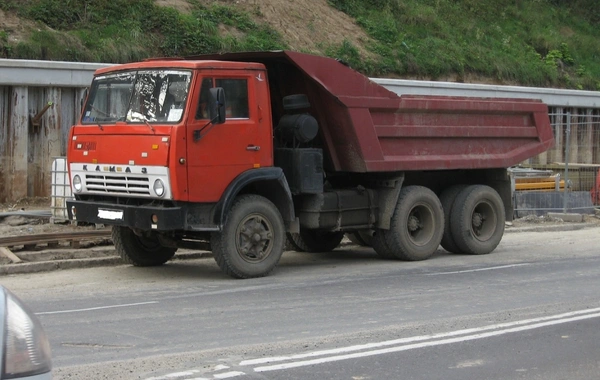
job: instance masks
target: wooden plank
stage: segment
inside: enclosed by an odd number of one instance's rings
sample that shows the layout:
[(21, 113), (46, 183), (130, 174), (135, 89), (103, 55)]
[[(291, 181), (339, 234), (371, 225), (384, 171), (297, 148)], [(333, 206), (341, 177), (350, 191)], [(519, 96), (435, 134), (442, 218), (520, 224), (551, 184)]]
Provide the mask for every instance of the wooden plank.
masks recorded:
[(8, 169), (8, 162), (9, 158), (7, 153), (8, 147), (8, 133), (9, 127), (8, 123), (10, 106), (9, 107), (10, 93), (8, 86), (2, 86), (0, 82), (0, 181), (3, 185), (0, 188), (0, 203), (3, 203), (9, 200), (8, 195), (8, 190), (6, 185), (10, 176), (10, 172)]
[(44, 115), (43, 119), (44, 133), (44, 137), (45, 143), (43, 147), (42, 186), (39, 192), (36, 192), (35, 196), (51, 196), (51, 173), (53, 158), (61, 155), (61, 129), (69, 129), (70, 126), (64, 125), (62, 121), (61, 108), (62, 102), (61, 89), (54, 87), (46, 89), (43, 107), (50, 102), (53, 104)]
[[(30, 124), (28, 136), (27, 167), (28, 180), (27, 185), (27, 196), (35, 196), (41, 187), (41, 183), (43, 160), (43, 149), (44, 139), (42, 125), (34, 126)], [(45, 87), (30, 87), (28, 95), (28, 113), (31, 120), (37, 114), (42, 107), (42, 101), (45, 91)]]
[(8, 151), (8, 171), (13, 176), (8, 176), (6, 185), (8, 189), (8, 199), (15, 201), (28, 196), (28, 129), (29, 124), (28, 105), (28, 87), (14, 87), (12, 90), (10, 104), (10, 119), (8, 134)]
[(515, 190), (519, 191), (534, 190), (544, 190), (563, 191), (565, 186), (565, 181), (561, 180), (559, 184), (559, 189), (556, 188), (556, 181), (546, 182), (539, 182), (519, 183), (515, 184)]
[(11, 251), (8, 248), (0, 246), (0, 255), (2, 255), (6, 257), (14, 263), (20, 263), (23, 261), (18, 257)]

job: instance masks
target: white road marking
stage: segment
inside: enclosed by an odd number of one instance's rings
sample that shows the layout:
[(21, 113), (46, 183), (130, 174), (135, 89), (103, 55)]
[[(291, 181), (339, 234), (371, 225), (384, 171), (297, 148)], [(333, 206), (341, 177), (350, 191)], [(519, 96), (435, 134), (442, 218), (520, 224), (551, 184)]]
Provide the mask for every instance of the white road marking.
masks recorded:
[[(213, 374), (212, 377), (189, 377), (195, 375), (201, 372), (200, 370), (194, 370), (183, 371), (172, 373), (157, 377), (146, 378), (145, 380), (171, 380), (175, 379), (188, 380), (204, 380), (223, 379), (227, 379), (245, 375), (244, 372), (237, 371), (233, 371), (216, 374)], [(218, 371), (231, 368), (225, 365), (217, 365), (212, 371)]]
[(126, 307), (137, 306), (151, 304), (155, 304), (160, 303), (157, 301), (150, 301), (148, 302), (144, 302), (127, 304), (113, 305), (106, 306), (96, 307), (81, 309), (66, 310), (58, 311), (44, 312), (34, 313), (37, 315), (48, 315), (57, 314), (74, 313), (79, 312), (92, 311), (106, 309)]
[[(462, 342), (492, 337), (577, 321), (595, 318), (600, 318), (600, 308), (581, 310), (549, 316), (485, 326), (442, 333), (404, 338), (392, 340), (311, 352), (293, 355), (244, 360), (240, 362), (238, 366), (252, 367), (256, 365), (287, 361), (287, 363), (276, 364), (254, 367), (254, 372), (264, 372), (282, 370), (379, 355), (416, 349)], [(199, 380), (226, 379), (246, 375), (246, 373), (238, 371), (232, 371), (213, 375), (209, 378), (201, 377), (187, 378), (187, 376), (199, 373), (198, 370), (174, 373), (158, 377), (147, 378), (146, 380), (167, 380), (185, 376), (187, 380)], [(456, 368), (482, 365), (482, 362), (468, 362), (459, 364)], [(215, 370), (229, 369), (227, 365), (218, 365)], [(300, 359), (315, 358), (307, 360)]]
[(200, 372), (199, 370), (188, 370), (190, 371), (185, 371), (168, 374), (163, 376), (148, 378), (145, 380), (166, 380), (180, 378), (187, 376), (190, 376)]
[(453, 369), (456, 369), (469, 368), (481, 366), (485, 363), (484, 362), (483, 360), (474, 360), (472, 361), (466, 361), (458, 363), (456, 366), (452, 367), (449, 368)]
[(288, 356), (269, 357), (257, 359), (245, 360), (239, 363), (242, 366), (247, 366), (299, 359), (345, 353), (359, 351), (367, 349), (383, 347), (401, 344), (411, 343), (420, 341), (437, 339), (470, 334), (488, 331), (541, 322), (556, 319), (567, 318), (583, 314), (600, 312), (600, 307), (595, 309), (581, 310), (552, 316), (542, 317), (518, 321), (479, 327), (429, 335), (403, 338), (392, 340), (345, 347), (334, 349), (317, 351), (306, 353)]
[[(407, 344), (388, 348), (342, 355), (338, 355), (316, 359), (299, 361), (274, 365), (257, 367), (253, 368), (255, 372), (263, 372), (281, 370), (327, 363), (344, 360), (360, 358), (422, 348), (456, 343), (503, 335), (511, 333), (529, 330), (587, 319), (600, 318), (600, 309), (590, 309), (548, 317), (490, 326), (479, 328), (483, 330), (498, 329), (501, 325), (503, 329), (494, 331), (451, 338), (411, 344)], [(433, 335), (438, 337), (445, 335), (448, 336), (462, 334), (466, 331), (478, 329), (468, 329), (444, 334), (439, 334)], [(416, 340), (432, 339), (433, 336), (425, 336), (421, 337), (407, 338)], [(537, 323), (529, 324), (534, 321), (547, 319), (546, 321)], [(511, 325), (519, 327), (506, 328)], [(580, 315), (585, 313), (589, 314)], [(527, 325), (521, 326), (526, 323)]]
[(244, 372), (234, 371), (230, 371), (232, 372), (228, 372), (219, 374), (215, 374), (214, 377), (216, 379), (224, 379), (236, 377), (243, 375), (245, 375), (245, 373)]
[(516, 264), (499, 266), (483, 268), (467, 270), (458, 271), (440, 272), (432, 273), (428, 273), (425, 275), (430, 276), (442, 275), (451, 274), (455, 274), (466, 273), (484, 271), (495, 270), (515, 267), (531, 265), (532, 264), (526, 263), (519, 263), (521, 264)]

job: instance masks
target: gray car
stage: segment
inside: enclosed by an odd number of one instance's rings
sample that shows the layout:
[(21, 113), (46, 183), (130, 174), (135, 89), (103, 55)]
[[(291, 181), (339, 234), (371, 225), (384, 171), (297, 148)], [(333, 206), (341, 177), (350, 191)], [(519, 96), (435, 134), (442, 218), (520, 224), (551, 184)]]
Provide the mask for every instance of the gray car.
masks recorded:
[(14, 379), (29, 380), (44, 380), (52, 378), (51, 369), (52, 369), (50, 347), (46, 334), (38, 318), (12, 293), (0, 285), (0, 380)]

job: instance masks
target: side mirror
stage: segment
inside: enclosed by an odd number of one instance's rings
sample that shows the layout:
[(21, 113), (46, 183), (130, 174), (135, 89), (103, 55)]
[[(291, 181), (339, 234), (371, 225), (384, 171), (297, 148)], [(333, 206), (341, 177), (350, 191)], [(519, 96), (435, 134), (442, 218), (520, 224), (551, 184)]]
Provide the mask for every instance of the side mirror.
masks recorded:
[(225, 93), (224, 89), (220, 87), (210, 88), (210, 95), (209, 118), (213, 124), (221, 124), (225, 122), (226, 118), (226, 100)]

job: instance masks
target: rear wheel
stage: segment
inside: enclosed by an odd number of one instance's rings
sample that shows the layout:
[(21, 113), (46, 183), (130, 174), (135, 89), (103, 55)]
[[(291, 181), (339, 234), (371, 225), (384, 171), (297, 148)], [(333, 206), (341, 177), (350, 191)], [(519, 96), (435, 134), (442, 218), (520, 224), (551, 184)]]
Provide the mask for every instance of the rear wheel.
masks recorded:
[(373, 230), (361, 230), (345, 234), (351, 242), (357, 245), (371, 247), (373, 238), (374, 232)]
[(439, 198), (429, 189), (422, 186), (409, 186), (402, 189), (390, 226), (390, 230), (385, 232), (386, 241), (395, 258), (408, 261), (425, 260), (435, 253), (440, 244), (444, 229), (444, 216), (442, 207)]
[(468, 186), (466, 185), (456, 185), (450, 187), (442, 192), (440, 199), (444, 213), (444, 231), (441, 242), (441, 246), (449, 252), (454, 253), (460, 253), (460, 250), (453, 238), (451, 230), (451, 218), (452, 208), (457, 197), (460, 192)]
[(233, 204), (227, 216), (227, 220), (222, 231), (213, 233), (211, 239), (211, 244), (215, 260), (224, 273), (235, 278), (249, 278), (266, 276), (275, 268), (283, 252), (285, 240), (285, 231), (283, 219), (275, 205), (266, 198), (256, 195), (241, 195)]
[(291, 245), (298, 251), (303, 252), (330, 252), (339, 246), (344, 236), (344, 232), (336, 232), (312, 230), (305, 230), (301, 229), (299, 233), (291, 233), (287, 235)]
[(117, 252), (125, 262), (135, 266), (156, 266), (164, 264), (173, 257), (177, 249), (163, 246), (159, 243), (158, 236), (154, 233), (148, 233), (142, 236), (136, 235), (133, 230), (127, 227), (117, 226), (112, 226), (112, 239)]
[(392, 259), (396, 258), (393, 252), (388, 245), (386, 239), (385, 234), (386, 236), (387, 231), (382, 229), (375, 229), (371, 240), (372, 246), (378, 256), (384, 259)]
[(472, 254), (486, 254), (492, 252), (497, 246), (501, 240), (504, 232), (505, 216), (504, 205), (500, 196), (493, 188), (483, 185), (472, 185), (462, 190), (457, 196), (452, 210), (451, 221), (451, 229), (453, 238), (461, 252)]

